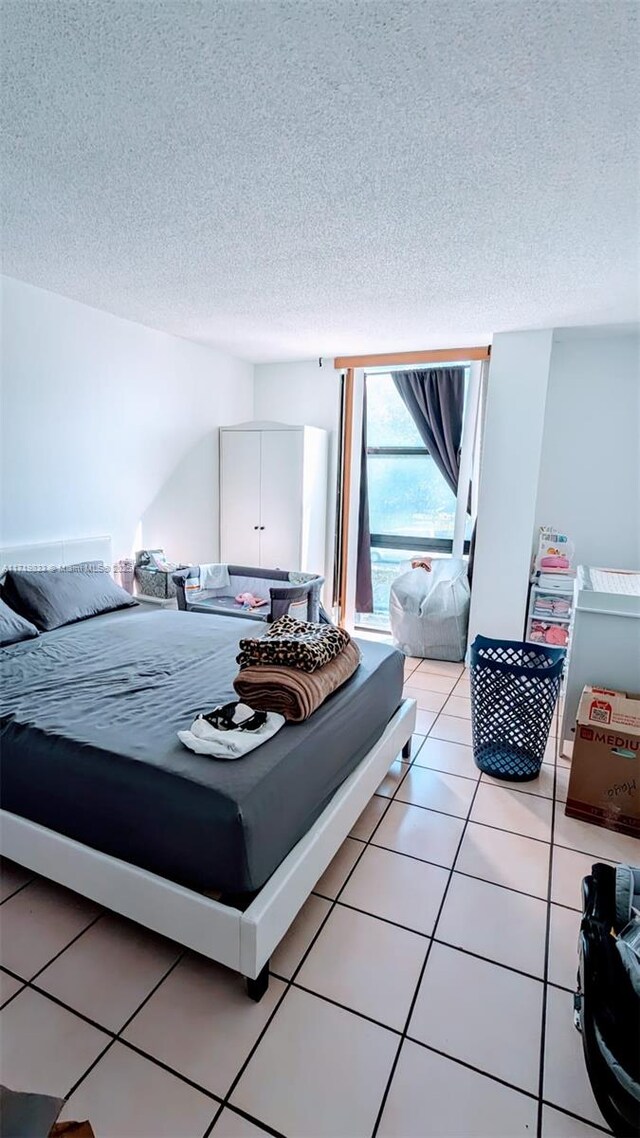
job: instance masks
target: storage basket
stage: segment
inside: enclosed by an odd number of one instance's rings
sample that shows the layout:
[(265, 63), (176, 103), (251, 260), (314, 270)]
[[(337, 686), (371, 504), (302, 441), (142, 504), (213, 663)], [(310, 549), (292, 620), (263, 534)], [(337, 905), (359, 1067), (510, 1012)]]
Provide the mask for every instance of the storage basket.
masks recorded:
[(479, 769), (497, 778), (526, 782), (539, 774), (558, 696), (565, 654), (564, 650), (531, 643), (495, 640), (478, 635), (471, 648), (471, 710), (474, 758)]
[(138, 584), (139, 592), (144, 596), (148, 596), (165, 600), (175, 598), (177, 591), (170, 572), (146, 568), (142, 568), (138, 565), (135, 569), (135, 578)]

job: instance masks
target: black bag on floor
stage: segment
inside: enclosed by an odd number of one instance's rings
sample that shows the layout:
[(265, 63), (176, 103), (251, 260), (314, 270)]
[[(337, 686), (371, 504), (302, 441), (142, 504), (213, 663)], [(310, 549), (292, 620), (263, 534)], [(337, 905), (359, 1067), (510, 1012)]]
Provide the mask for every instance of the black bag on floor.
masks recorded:
[(640, 870), (625, 866), (615, 867), (599, 863), (592, 866), (592, 873), (583, 880), (583, 914), (580, 931), (578, 985), (574, 1001), (576, 1026), (581, 1031), (587, 1070), (596, 1101), (605, 1119), (615, 1135), (624, 1138), (640, 1137)]

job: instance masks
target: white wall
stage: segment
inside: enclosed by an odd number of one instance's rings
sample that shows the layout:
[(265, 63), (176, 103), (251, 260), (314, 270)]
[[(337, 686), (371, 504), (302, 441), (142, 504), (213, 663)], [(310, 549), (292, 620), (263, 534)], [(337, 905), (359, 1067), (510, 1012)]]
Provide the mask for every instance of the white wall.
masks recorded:
[(552, 330), (498, 334), (494, 337), (488, 378), (482, 459), (478, 503), (478, 519), (469, 634), (470, 644), (478, 633), (492, 637), (518, 640), (522, 638), (530, 569), (532, 535), (534, 530), (548, 379), (553, 335)]
[(257, 420), (274, 420), (288, 423), (321, 427), (329, 432), (329, 469), (327, 503), (327, 535), (325, 574), (327, 585), (324, 599), (330, 603), (333, 572), (336, 517), (336, 498), (339, 437), (340, 377), (328, 360), (321, 369), (316, 361), (256, 365), (254, 371), (254, 413)]
[(523, 633), (531, 555), (537, 544), (537, 529), (542, 525), (553, 525), (568, 533), (576, 543), (576, 563), (603, 564), (620, 568), (640, 568), (640, 341), (637, 330), (622, 328), (576, 328), (500, 334), (494, 338), (488, 384), (469, 642), (477, 633), (519, 640)]
[(141, 326), (12, 279), (3, 278), (1, 529), (0, 545), (13, 545), (103, 534), (112, 534), (114, 558), (129, 554), (134, 547), (163, 546), (170, 559), (211, 560), (218, 556), (218, 425), (253, 418), (253, 366), (215, 350)]
[(552, 525), (569, 534), (576, 543), (576, 563), (640, 569), (640, 338), (624, 328), (617, 330), (584, 329), (556, 330), (552, 350), (536, 511), (536, 526)]

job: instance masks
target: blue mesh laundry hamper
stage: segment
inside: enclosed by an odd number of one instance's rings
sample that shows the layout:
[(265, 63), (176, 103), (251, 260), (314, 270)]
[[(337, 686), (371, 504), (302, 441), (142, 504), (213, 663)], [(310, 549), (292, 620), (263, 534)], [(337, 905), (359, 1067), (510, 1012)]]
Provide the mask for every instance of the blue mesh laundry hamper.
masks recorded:
[(470, 666), (471, 678), (471, 703), (474, 758), (478, 768), (494, 777), (516, 781), (526, 781), (537, 777), (541, 766), (559, 690), (565, 654), (564, 649), (529, 643), (497, 640), (477, 635), (471, 648)]

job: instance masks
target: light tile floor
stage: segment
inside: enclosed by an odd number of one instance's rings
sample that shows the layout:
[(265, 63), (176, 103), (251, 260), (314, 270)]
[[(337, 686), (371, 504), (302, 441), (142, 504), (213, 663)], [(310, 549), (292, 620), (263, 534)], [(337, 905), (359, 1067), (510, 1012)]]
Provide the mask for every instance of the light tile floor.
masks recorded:
[(419, 702), (419, 725), (409, 762), (397, 760), (275, 954), (269, 993), (258, 1006), (246, 999), (240, 978), (5, 862), (2, 877), (0, 1002), (2, 1081), (17, 1088), (68, 1097), (62, 1118), (91, 1118), (98, 1138), (256, 1138), (263, 1133), (299, 1138), (519, 1138), (585, 1138), (607, 1130), (590, 1090), (571, 1013), (582, 878), (594, 859), (640, 861), (640, 843), (564, 817), (569, 764), (555, 758), (555, 739), (551, 740), (538, 781), (513, 787), (481, 775), (472, 761), (468, 679), (460, 665), (407, 660), (405, 690)]

